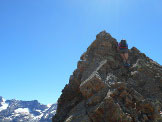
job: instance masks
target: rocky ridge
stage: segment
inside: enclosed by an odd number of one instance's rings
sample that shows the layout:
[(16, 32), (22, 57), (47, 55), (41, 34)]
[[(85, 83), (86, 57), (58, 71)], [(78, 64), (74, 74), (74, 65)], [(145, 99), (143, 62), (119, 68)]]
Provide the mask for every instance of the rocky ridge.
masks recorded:
[(88, 47), (87, 51), (83, 54), (78, 62), (77, 68), (70, 77), (69, 82), (62, 91), (62, 94), (58, 100), (58, 106), (56, 114), (53, 118), (53, 122), (162, 122), (162, 115), (160, 114), (162, 110), (162, 66), (157, 63), (151, 59), (134, 47), (129, 50), (129, 60), (131, 65), (129, 69), (124, 67), (123, 66), (121, 57), (117, 50), (117, 40), (108, 33), (104, 31), (96, 35), (96, 40)]

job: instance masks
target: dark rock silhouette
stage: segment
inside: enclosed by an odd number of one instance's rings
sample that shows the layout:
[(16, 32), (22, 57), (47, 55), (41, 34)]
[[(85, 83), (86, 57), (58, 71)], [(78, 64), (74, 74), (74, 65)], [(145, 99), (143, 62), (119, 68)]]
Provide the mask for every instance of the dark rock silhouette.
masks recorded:
[(70, 77), (69, 82), (62, 91), (62, 94), (58, 100), (58, 105), (57, 112), (52, 121), (55, 122), (162, 122), (162, 116), (159, 114), (162, 110), (162, 66), (152, 60), (143, 53), (141, 53), (138, 49), (134, 47), (129, 50), (129, 60), (131, 65), (130, 68), (126, 68), (123, 66), (121, 57), (117, 50), (117, 41), (110, 34), (103, 31), (96, 36), (96, 40), (89, 46), (86, 52), (82, 55), (78, 64), (77, 68)]

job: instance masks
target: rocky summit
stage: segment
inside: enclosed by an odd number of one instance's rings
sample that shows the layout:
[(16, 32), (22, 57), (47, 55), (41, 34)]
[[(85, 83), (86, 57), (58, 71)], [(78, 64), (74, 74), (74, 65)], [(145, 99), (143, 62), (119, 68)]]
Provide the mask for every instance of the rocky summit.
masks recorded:
[(58, 100), (58, 105), (56, 115), (52, 118), (53, 122), (162, 122), (162, 66), (151, 59), (134, 47), (129, 50), (129, 61), (131, 65), (129, 68), (124, 67), (123, 63), (117, 48), (118, 43), (116, 39), (112, 37), (109, 33), (103, 31), (96, 36), (96, 40), (88, 47), (86, 52), (82, 54), (78, 63), (77, 68), (70, 77), (69, 82), (62, 91), (62, 94)]

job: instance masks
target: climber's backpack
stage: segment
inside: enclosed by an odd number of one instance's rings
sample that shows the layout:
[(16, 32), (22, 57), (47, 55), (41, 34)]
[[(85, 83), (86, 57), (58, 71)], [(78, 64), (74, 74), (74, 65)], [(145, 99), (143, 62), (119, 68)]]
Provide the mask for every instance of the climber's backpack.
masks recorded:
[(128, 46), (126, 40), (121, 40), (120, 44), (120, 48), (124, 48), (128, 49)]

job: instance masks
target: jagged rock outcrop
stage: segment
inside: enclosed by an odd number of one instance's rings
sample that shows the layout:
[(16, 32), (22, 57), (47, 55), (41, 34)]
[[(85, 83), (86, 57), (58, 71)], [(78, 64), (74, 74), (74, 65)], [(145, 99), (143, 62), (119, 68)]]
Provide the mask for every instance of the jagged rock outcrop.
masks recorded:
[(162, 116), (159, 114), (162, 110), (162, 66), (152, 60), (144, 54), (134, 47), (129, 50), (129, 60), (131, 64), (130, 69), (123, 67), (122, 60), (117, 50), (117, 41), (110, 34), (103, 31), (96, 36), (96, 40), (89, 46), (86, 52), (82, 55), (78, 64), (77, 68), (70, 77), (69, 82), (62, 91), (62, 94), (58, 100), (58, 106), (56, 115), (53, 118), (53, 122), (162, 122)]

